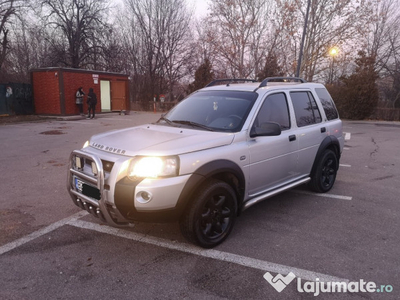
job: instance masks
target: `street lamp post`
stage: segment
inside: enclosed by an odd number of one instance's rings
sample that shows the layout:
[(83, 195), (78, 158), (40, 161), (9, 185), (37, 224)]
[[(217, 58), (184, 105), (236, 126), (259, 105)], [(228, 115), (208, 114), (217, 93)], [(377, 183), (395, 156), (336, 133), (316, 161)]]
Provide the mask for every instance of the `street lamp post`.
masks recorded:
[(332, 58), (330, 69), (328, 80), (328, 83), (333, 84), (334, 70), (335, 57), (338, 55), (339, 51), (339, 50), (336, 46), (331, 48), (330, 47), (329, 54)]
[(308, 18), (311, 2), (311, 0), (308, 0), (307, 5), (305, 18), (302, 36), (300, 47), (300, 51), (298, 60), (297, 64), (296, 75), (294, 76), (299, 77), (300, 75), (300, 71), (302, 60), (304, 44), (306, 33), (307, 28)]

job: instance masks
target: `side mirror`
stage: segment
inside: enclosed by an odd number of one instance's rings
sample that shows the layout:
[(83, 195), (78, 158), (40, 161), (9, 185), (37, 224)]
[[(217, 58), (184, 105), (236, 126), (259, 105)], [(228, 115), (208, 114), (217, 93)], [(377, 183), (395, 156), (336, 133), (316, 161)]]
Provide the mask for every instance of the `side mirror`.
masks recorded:
[(253, 138), (259, 136), (279, 136), (281, 133), (281, 126), (277, 123), (271, 122), (267, 122), (269, 123), (263, 123), (258, 127), (253, 126), (250, 132), (250, 137)]

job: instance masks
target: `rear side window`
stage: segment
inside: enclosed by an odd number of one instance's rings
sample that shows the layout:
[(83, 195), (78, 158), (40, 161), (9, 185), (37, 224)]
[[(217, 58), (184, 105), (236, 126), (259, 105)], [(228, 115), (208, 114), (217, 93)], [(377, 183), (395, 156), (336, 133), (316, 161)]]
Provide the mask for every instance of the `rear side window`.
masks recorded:
[(319, 111), (315, 100), (311, 92), (307, 91), (303, 91), (299, 92), (292, 92), (290, 93), (294, 108), (296, 117), (297, 127), (301, 127), (318, 123), (322, 121), (321, 115)]
[(256, 126), (261, 126), (262, 123), (275, 122), (281, 125), (281, 130), (285, 130), (290, 128), (289, 112), (286, 97), (284, 93), (273, 94), (268, 96), (265, 100), (257, 116), (256, 121)]
[(328, 91), (324, 88), (317, 88), (315, 90), (320, 100), (328, 120), (338, 119), (339, 117), (338, 113), (332, 98), (331, 97)]

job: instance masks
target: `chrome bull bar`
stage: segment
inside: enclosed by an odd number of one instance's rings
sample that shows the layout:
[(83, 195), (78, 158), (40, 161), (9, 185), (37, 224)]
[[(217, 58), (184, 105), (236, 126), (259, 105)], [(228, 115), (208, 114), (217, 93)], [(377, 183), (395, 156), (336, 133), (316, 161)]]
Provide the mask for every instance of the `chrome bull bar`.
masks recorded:
[[(113, 219), (108, 211), (106, 204), (107, 196), (104, 187), (105, 178), (102, 161), (98, 157), (79, 150), (75, 150), (70, 154), (69, 161), (69, 168), (67, 180), (67, 188), (75, 205), (87, 211), (96, 217), (100, 218), (102, 221), (117, 227), (127, 224), (122, 224)], [(93, 185), (100, 191), (100, 199), (94, 199), (84, 194), (75, 188), (75, 178)], [(96, 172), (91, 171), (91, 174), (84, 172), (86, 159), (95, 164)], [(76, 164), (77, 159), (83, 159), (82, 165), (79, 168)]]

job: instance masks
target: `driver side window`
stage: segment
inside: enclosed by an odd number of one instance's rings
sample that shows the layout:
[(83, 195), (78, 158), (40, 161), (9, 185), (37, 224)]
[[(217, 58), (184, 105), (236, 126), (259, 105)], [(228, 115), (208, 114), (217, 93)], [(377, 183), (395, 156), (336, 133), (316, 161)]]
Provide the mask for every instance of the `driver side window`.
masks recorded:
[(265, 100), (258, 114), (255, 123), (256, 127), (262, 126), (260, 125), (264, 123), (273, 122), (278, 123), (281, 127), (282, 131), (290, 129), (290, 124), (289, 111), (286, 96), (284, 93), (273, 94), (268, 96)]

